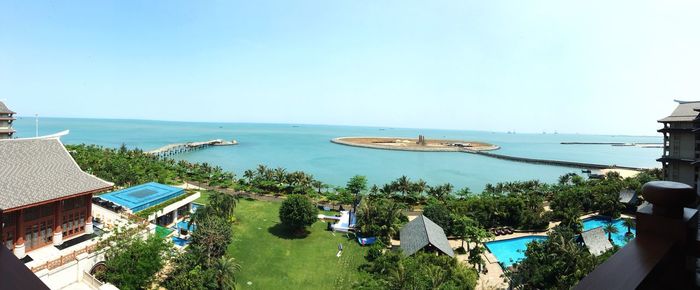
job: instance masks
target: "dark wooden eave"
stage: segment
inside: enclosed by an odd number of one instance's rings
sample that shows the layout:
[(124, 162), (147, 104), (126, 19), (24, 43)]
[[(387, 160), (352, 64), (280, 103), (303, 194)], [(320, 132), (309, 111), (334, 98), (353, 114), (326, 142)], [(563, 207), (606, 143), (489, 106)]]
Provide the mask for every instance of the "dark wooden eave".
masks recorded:
[(666, 156), (664, 157), (659, 158), (655, 161), (662, 162), (667, 162), (674, 161), (691, 163), (696, 162), (696, 160), (691, 158), (687, 158), (673, 157)]
[(30, 289), (34, 290), (49, 289), (40, 279), (13, 254), (3, 245), (0, 245), (0, 289)]
[(695, 130), (691, 128), (663, 128), (658, 130), (657, 131), (657, 132), (662, 133), (679, 133), (690, 132), (694, 132)]

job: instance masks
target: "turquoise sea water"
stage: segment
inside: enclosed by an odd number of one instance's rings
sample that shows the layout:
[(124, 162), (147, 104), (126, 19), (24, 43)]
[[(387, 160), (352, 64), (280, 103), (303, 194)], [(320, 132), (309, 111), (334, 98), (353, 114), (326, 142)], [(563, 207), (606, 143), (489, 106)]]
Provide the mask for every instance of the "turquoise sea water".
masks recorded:
[(533, 241), (542, 241), (548, 238), (544, 236), (529, 236), (517, 238), (484, 243), (488, 249), (498, 260), (505, 268), (509, 267), (513, 264), (520, 261), (525, 258), (525, 251), (527, 248), (527, 244)]
[[(237, 139), (241, 145), (210, 148), (178, 155), (179, 159), (218, 165), (239, 175), (246, 169), (254, 168), (259, 164), (309, 172), (322, 181), (335, 185), (344, 185), (349, 178), (356, 174), (367, 175), (370, 184), (382, 184), (404, 175), (416, 179), (421, 178), (432, 184), (450, 182), (458, 188), (468, 186), (474, 191), (479, 191), (488, 183), (534, 179), (554, 183), (560, 175), (570, 172), (580, 172), (579, 169), (521, 163), (456, 152), (407, 152), (358, 148), (329, 143), (331, 138), (346, 136), (381, 136), (414, 137), (421, 133), (428, 138), (444, 138), (483, 141), (501, 146), (499, 153), (518, 156), (643, 167), (658, 167), (656, 160), (662, 153), (660, 148), (617, 147), (606, 145), (560, 145), (561, 141), (578, 142), (619, 142), (658, 143), (662, 142), (661, 136), (644, 137), (564, 134), (510, 134), (494, 132), (315, 125), (177, 122), (129, 120), (43, 118), (40, 121), (40, 135), (49, 134), (68, 129), (72, 132), (61, 140), (67, 144), (87, 143), (113, 147), (123, 144), (148, 150), (172, 143), (221, 139)], [(18, 137), (34, 137), (34, 118), (19, 118), (14, 125)]]

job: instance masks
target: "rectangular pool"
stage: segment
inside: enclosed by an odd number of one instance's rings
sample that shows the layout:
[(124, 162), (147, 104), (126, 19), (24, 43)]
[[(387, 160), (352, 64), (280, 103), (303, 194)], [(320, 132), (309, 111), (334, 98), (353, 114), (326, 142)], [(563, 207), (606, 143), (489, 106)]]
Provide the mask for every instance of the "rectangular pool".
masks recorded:
[(542, 241), (548, 238), (545, 236), (528, 236), (526, 237), (522, 237), (504, 240), (488, 242), (484, 244), (490, 252), (495, 256), (502, 265), (504, 269), (509, 267), (515, 263), (520, 261), (525, 258), (525, 251), (527, 248), (527, 244), (534, 241)]
[(108, 200), (129, 209), (134, 213), (155, 205), (156, 205), (181, 195), (184, 193), (184, 189), (153, 182), (151, 182), (120, 190), (98, 196), (103, 199)]

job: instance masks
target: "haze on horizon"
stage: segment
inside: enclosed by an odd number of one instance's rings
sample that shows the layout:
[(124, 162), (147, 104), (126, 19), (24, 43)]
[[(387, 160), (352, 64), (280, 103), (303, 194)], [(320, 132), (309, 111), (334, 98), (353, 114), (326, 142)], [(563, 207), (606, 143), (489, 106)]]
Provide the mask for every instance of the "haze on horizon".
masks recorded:
[(671, 113), (675, 105), (673, 99), (700, 100), (700, 32), (700, 1), (594, 1), (571, 3), (556, 1), (236, 1), (222, 3), (178, 1), (0, 1), (0, 98), (22, 116), (110, 118), (200, 121), (327, 124), (498, 131), (654, 135), (659, 126), (655, 121)]

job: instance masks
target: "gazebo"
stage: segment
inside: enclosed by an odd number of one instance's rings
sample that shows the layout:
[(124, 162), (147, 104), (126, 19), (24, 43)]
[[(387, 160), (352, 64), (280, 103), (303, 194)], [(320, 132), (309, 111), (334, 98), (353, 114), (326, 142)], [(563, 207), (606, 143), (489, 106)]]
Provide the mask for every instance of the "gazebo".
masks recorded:
[(414, 254), (420, 250), (445, 254), (454, 258), (454, 253), (442, 228), (426, 217), (422, 215), (420, 215), (402, 228), (400, 232), (400, 245), (405, 255), (409, 256)]
[(635, 191), (630, 189), (624, 189), (619, 192), (619, 201), (629, 210), (635, 210), (637, 206), (638, 200), (637, 195)]
[(597, 227), (583, 232), (582, 231), (581, 236), (582, 242), (585, 244), (591, 254), (598, 256), (607, 251), (608, 250), (613, 248), (613, 246), (607, 237), (602, 227)]

